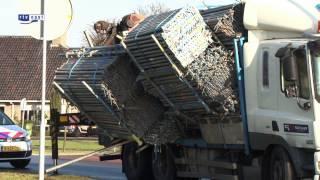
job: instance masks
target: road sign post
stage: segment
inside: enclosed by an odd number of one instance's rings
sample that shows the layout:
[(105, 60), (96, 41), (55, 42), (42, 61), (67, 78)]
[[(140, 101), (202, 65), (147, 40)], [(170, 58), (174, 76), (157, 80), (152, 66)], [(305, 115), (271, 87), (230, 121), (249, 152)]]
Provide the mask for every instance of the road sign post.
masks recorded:
[[(43, 49), (42, 56), (43, 54), (42, 65), (42, 84), (41, 113), (40, 135), (40, 151), (39, 156), (40, 154), (39, 163), (39, 180), (44, 180), (45, 168), (45, 129), (46, 125), (45, 114), (45, 110), (46, 82), (46, 65), (47, 57), (46, 59), (47, 51), (47, 46), (46, 33), (45, 18), (44, 19), (41, 23), (40, 30), (40, 37), (42, 37), (43, 43)], [(41, 14), (45, 17), (45, 0), (41, 0)]]
[[(58, 142), (59, 124), (59, 115), (60, 115), (59, 111), (55, 108), (51, 108), (50, 113), (51, 111), (50, 119), (51, 119), (50, 123), (51, 122), (50, 130), (51, 134), (52, 150), (52, 158), (54, 162), (54, 166), (57, 166), (58, 164), (58, 157), (59, 159), (58, 151)], [(57, 174), (58, 172), (57, 170), (53, 173)]]
[(42, 81), (41, 104), (41, 113), (40, 136), (40, 143), (39, 174), (39, 179), (42, 180), (44, 179), (45, 167), (45, 132), (46, 122), (45, 118), (46, 84), (46, 73), (47, 51), (47, 40), (52, 40), (56, 39), (65, 33), (69, 27), (71, 23), (72, 17), (72, 6), (70, 0), (57, 0), (53, 1), (39, 0), (20, 0), (20, 10), (22, 14), (18, 14), (18, 19), (21, 25), (22, 24), (26, 34), (35, 38), (43, 40), (43, 48), (42, 55), (43, 53), (42, 64)]

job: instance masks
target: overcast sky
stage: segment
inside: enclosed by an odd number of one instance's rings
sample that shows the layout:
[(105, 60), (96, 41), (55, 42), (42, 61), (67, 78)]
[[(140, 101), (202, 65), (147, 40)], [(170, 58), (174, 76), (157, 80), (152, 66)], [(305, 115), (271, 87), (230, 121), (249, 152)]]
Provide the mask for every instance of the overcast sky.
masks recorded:
[[(89, 28), (94, 22), (98, 20), (113, 19), (119, 19), (123, 16), (133, 11), (139, 7), (145, 6), (151, 3), (158, 2), (162, 3), (166, 6), (171, 9), (179, 8), (188, 5), (192, 5), (198, 7), (202, 6), (201, 0), (71, 0), (72, 5), (73, 9), (73, 18), (72, 23), (68, 31), (67, 42), (68, 46), (73, 47), (78, 47), (82, 45), (83, 31)], [(2, 21), (4, 21), (4, 25), (1, 26), (0, 31), (0, 35), (25, 35), (21, 29), (17, 18), (19, 13), (19, 3), (23, 0), (0, 0), (1, 4), (0, 9), (0, 16)], [(235, 0), (203, 0), (207, 5), (211, 5), (215, 6), (232, 3)]]

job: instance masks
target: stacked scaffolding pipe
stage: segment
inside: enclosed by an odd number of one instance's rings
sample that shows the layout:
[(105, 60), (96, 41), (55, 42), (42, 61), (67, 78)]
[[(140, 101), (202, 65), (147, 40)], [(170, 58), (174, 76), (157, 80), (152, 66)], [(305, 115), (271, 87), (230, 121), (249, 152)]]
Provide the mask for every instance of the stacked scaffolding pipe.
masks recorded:
[[(71, 99), (94, 120), (100, 128), (107, 131), (109, 136), (125, 138), (133, 134), (151, 144), (161, 144), (169, 142), (173, 142), (187, 132), (187, 127), (199, 128), (198, 119), (224, 114), (237, 114), (237, 100), (236, 87), (234, 81), (234, 64), (232, 51), (228, 51), (231, 47), (231, 39), (244, 31), (239, 25), (243, 22), (238, 21), (242, 6), (237, 5), (202, 11), (202, 18), (199, 12), (193, 8), (176, 10), (147, 18), (139, 26), (129, 33), (124, 42), (128, 54), (117, 46), (111, 47), (98, 47), (85, 50), (77, 61), (69, 61), (57, 70), (55, 80), (65, 91)], [(132, 64), (128, 55), (132, 56), (137, 64)], [(141, 72), (139, 75), (138, 68)]]
[(211, 29), (213, 31), (214, 35), (223, 45), (225, 47), (230, 50), (234, 49), (233, 48), (233, 40), (235, 37), (243, 35), (246, 31), (243, 24), (243, 20), (244, 4), (240, 3), (241, 4), (236, 4), (228, 5), (220, 7), (201, 11), (201, 14), (204, 20)]
[[(118, 55), (124, 53), (123, 50), (120, 50), (113, 47), (101, 49), (99, 55), (94, 56), (90, 56), (88, 51), (83, 52), (78, 60), (71, 59), (56, 71), (55, 79), (54, 80), (65, 92), (71, 100), (72, 102), (76, 102), (78, 106), (96, 122), (101, 129), (107, 130), (108, 135), (116, 137), (128, 138), (131, 134), (129, 129), (127, 129), (125, 124), (112, 114), (90, 91), (82, 82), (86, 82), (93, 90), (99, 97), (104, 98), (104, 92), (101, 83), (104, 73), (105, 67), (113, 63)], [(90, 50), (91, 52), (96, 50)]]
[(76, 61), (70, 60), (56, 71), (55, 81), (72, 99), (84, 111), (97, 123), (99, 127), (105, 130), (114, 137), (119, 137), (127, 138), (133, 134), (139, 137), (143, 137), (151, 125), (162, 119), (163, 113), (162, 105), (153, 97), (140, 91), (135, 82), (137, 74), (132, 64), (122, 49), (111, 47), (106, 47), (98, 50), (90, 49), (91, 53), (83, 53), (81, 58)]
[[(180, 67), (186, 67), (189, 64), (207, 48), (211, 40), (210, 35), (210, 31), (208, 31), (206, 25), (198, 11), (191, 7), (185, 9), (172, 11), (161, 15), (152, 16), (148, 18), (126, 37), (125, 43), (137, 62), (141, 65), (143, 69), (161, 89), (164, 93), (171, 90), (175, 94), (170, 99), (175, 106), (183, 110), (188, 103), (194, 104), (197, 108), (202, 108), (205, 112), (206, 110), (201, 102), (203, 100), (196, 96), (199, 92), (195, 90), (190, 86), (185, 81), (181, 79), (181, 73), (178, 72)], [(158, 97), (165, 106), (169, 107), (170, 103), (164, 98), (161, 95), (147, 79), (142, 78), (142, 82), (145, 88), (148, 92), (156, 97)], [(180, 99), (175, 97), (183, 88), (187, 93), (188, 95)], [(178, 69), (171, 68), (174, 66), (179, 67)], [(165, 53), (160, 49), (165, 48)]]
[[(166, 13), (167, 17), (163, 16), (151, 16), (138, 26), (138, 28), (129, 34), (125, 41), (128, 48), (136, 60), (144, 70), (161, 89), (175, 106), (183, 112), (192, 116), (195, 111), (200, 114), (217, 113), (228, 113), (237, 111), (237, 97), (234, 81), (234, 66), (233, 53), (223, 47), (228, 47), (234, 37), (244, 30), (238, 27), (243, 21), (235, 21), (242, 12), (242, 5), (231, 5), (200, 12), (204, 19), (199, 20), (196, 12), (192, 12), (192, 19), (188, 16), (178, 16), (182, 12), (186, 11), (190, 12), (190, 9), (186, 10), (178, 10)], [(177, 55), (175, 49), (181, 45), (185, 51), (181, 51), (182, 55), (186, 51), (192, 51), (193, 46), (186, 46), (189, 37), (194, 35), (193, 31), (202, 32), (197, 34), (196, 40), (207, 47), (198, 50), (193, 57), (189, 56), (187, 61), (182, 60), (181, 56)], [(163, 105), (169, 107), (170, 103), (160, 95), (158, 91), (145, 79), (141, 78), (144, 86), (145, 90), (154, 96), (160, 98)], [(184, 22), (189, 22), (195, 21), (189, 28), (185, 28)], [(219, 35), (217, 39), (211, 38), (210, 33)], [(210, 26), (213, 32), (208, 31), (209, 28), (205, 25), (205, 21)], [(142, 29), (150, 29), (141, 34)], [(209, 105), (211, 109), (208, 112), (207, 108)], [(161, 47), (157, 46), (157, 40)], [(152, 34), (156, 40), (151, 38)], [(164, 52), (160, 49), (163, 48)], [(187, 29), (186, 31), (181, 29)]]

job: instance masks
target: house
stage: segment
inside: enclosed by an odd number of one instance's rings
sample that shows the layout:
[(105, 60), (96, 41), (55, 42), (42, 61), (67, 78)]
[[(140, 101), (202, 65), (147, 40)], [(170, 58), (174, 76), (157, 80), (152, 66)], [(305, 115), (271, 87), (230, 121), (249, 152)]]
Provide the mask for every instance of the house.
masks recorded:
[[(24, 114), (24, 119), (40, 122), (41, 106), (42, 69), (42, 42), (31, 37), (21, 36), (0, 36), (0, 110), (1, 110), (15, 121), (20, 121), (22, 118), (22, 114)], [(49, 98), (53, 87), (52, 84), (55, 72), (55, 70), (63, 64), (67, 60), (63, 53), (67, 50), (56, 42), (52, 41), (48, 43), (47, 54), (47, 70), (46, 93), (46, 116), (49, 116)], [(26, 105), (23, 110), (20, 106), (21, 102), (25, 97)]]

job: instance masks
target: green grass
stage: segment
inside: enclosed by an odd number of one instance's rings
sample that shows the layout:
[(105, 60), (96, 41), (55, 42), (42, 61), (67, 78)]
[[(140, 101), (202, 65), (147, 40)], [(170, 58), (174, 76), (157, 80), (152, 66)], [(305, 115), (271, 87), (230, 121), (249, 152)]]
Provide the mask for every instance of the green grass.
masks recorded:
[[(63, 151), (63, 140), (59, 140), (58, 142), (59, 154), (64, 155), (73, 155), (84, 154), (97, 150), (104, 148), (104, 146), (99, 145), (97, 141), (98, 140), (68, 140), (67, 138), (65, 146), (65, 151)], [(39, 152), (39, 147), (40, 143), (39, 140), (32, 140), (33, 148), (33, 154), (38, 154)], [(46, 144), (45, 146), (46, 150), (46, 154), (51, 154), (51, 140), (46, 140)]]
[[(38, 174), (26, 172), (22, 170), (19, 171), (15, 170), (1, 170), (0, 174), (1, 180), (37, 180), (38, 178)], [(45, 179), (48, 180), (66, 180), (64, 179), (73, 180), (89, 180), (92, 178), (80, 176), (62, 175), (55, 175), (53, 176), (46, 176)]]

